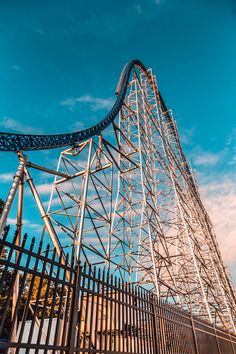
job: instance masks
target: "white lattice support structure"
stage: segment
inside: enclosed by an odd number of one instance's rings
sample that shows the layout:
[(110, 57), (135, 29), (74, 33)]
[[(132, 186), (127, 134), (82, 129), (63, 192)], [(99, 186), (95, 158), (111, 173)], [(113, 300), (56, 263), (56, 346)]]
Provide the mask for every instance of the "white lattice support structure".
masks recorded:
[[(170, 111), (166, 112), (162, 111), (155, 77), (150, 70), (152, 82), (143, 74), (136, 70), (130, 81), (123, 106), (120, 111), (118, 124), (114, 123), (114, 137), (109, 139), (101, 135), (98, 142), (94, 139), (81, 144), (62, 153), (59, 171), (68, 174), (68, 178), (56, 179), (49, 212), (51, 220), (62, 230), (66, 232), (78, 259), (94, 264), (105, 264), (109, 267), (111, 274), (117, 274), (129, 282), (140, 284), (155, 290), (160, 297), (178, 305), (211, 322), (234, 330), (235, 312), (231, 304), (235, 303), (234, 293), (226, 274), (212, 228), (205, 210), (202, 205), (195, 181), (186, 161), (180, 144), (175, 121)], [(53, 207), (57, 195), (63, 206), (58, 209)], [(67, 217), (67, 224), (63, 223), (62, 218)]]
[[(170, 110), (165, 112), (159, 93), (155, 77), (150, 69), (147, 73), (135, 67), (132, 72), (118, 120), (113, 122), (112, 131), (78, 144), (60, 153), (57, 171), (31, 163), (20, 154), (24, 162), (24, 174), (30, 186), (44, 223), (43, 235), (48, 233), (59, 255), (61, 248), (75, 257), (75, 262), (85, 262), (95, 265), (105, 265), (109, 270), (109, 275), (117, 275), (129, 283), (135, 283), (155, 291), (159, 297), (211, 322), (235, 332), (236, 310), (236, 300), (233, 285), (225, 270), (211, 222), (202, 204), (196, 182), (183, 153), (180, 143), (175, 121)], [(50, 201), (46, 212), (37, 189), (37, 180), (35, 185), (29, 173), (30, 167), (55, 175)], [(18, 187), (13, 185), (14, 194)], [(4, 215), (9, 215), (9, 207)]]

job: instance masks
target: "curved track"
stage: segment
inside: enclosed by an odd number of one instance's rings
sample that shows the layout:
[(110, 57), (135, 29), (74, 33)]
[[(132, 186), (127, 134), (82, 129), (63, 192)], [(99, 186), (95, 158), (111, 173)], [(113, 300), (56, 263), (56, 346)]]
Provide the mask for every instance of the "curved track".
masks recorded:
[[(72, 145), (90, 138), (99, 134), (114, 121), (120, 110), (124, 101), (131, 71), (134, 67), (138, 67), (147, 77), (151, 82), (151, 78), (146, 68), (142, 62), (138, 60), (132, 60), (126, 64), (121, 74), (116, 93), (117, 94), (117, 98), (109, 113), (97, 124), (87, 129), (71, 133), (47, 135), (39, 135), (19, 134), (0, 132), (0, 151), (18, 151), (22, 150), (24, 151), (49, 149)], [(161, 104), (163, 111), (168, 111), (163, 100), (160, 95)]]

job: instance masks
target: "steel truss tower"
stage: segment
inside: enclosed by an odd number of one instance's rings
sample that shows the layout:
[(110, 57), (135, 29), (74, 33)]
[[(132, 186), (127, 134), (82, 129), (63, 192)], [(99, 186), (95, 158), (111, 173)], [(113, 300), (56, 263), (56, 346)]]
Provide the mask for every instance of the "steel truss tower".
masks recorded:
[[(25, 178), (29, 185), (44, 222), (43, 235), (49, 235), (58, 252), (66, 248), (75, 256), (76, 262), (86, 262), (91, 264), (104, 265), (108, 268), (111, 275), (117, 275), (130, 283), (136, 283), (154, 290), (159, 297), (217, 325), (222, 326), (236, 333), (236, 299), (232, 282), (225, 270), (211, 222), (201, 201), (195, 178), (186, 160), (181, 147), (175, 121), (170, 110), (166, 109), (158, 90), (155, 75), (135, 64), (130, 71), (129, 78), (117, 121), (113, 120), (112, 127), (96, 136), (75, 144), (60, 153), (57, 170), (53, 171), (48, 167), (39, 166), (29, 161), (22, 152), (18, 152), (20, 162), (1, 221), (1, 227), (4, 227), (17, 186)], [(39, 194), (29, 172), (30, 168), (37, 169), (55, 175), (47, 211), (45, 211)], [(22, 213), (18, 213), (18, 222), (22, 217)]]

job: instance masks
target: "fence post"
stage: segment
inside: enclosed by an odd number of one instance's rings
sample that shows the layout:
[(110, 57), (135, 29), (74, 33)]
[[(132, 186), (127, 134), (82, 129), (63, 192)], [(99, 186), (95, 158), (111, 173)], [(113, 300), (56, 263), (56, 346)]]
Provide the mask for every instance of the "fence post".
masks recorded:
[(232, 340), (231, 335), (229, 330), (228, 334), (229, 332), (229, 336), (232, 349), (232, 353), (235, 354), (234, 346)]
[(190, 317), (192, 328), (194, 340), (194, 344), (196, 352), (196, 354), (200, 354), (199, 351), (197, 342), (197, 338), (195, 328), (194, 320), (192, 316), (192, 314), (190, 314)]
[(158, 337), (158, 330), (157, 317), (156, 304), (155, 299), (155, 295), (153, 294), (151, 294), (150, 299), (152, 304), (153, 310), (153, 343), (154, 347), (153, 349), (153, 353), (157, 353), (159, 352)]
[(77, 265), (75, 271), (73, 293), (71, 303), (71, 311), (68, 329), (67, 331), (68, 335), (67, 337), (69, 350), (69, 353), (74, 353), (76, 335), (76, 329), (78, 317), (78, 311), (80, 288), (81, 268), (81, 266)]
[(214, 324), (212, 324), (212, 325), (214, 329), (215, 336), (217, 347), (219, 354), (221, 354), (220, 346), (219, 345), (218, 336), (216, 330), (216, 328)]

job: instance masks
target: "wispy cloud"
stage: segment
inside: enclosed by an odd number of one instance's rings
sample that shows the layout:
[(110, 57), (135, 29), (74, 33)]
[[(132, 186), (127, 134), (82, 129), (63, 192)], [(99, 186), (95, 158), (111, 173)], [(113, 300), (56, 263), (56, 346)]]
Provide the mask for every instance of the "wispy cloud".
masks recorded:
[(181, 143), (188, 145), (194, 144), (193, 143), (193, 137), (195, 132), (195, 128), (189, 128), (191, 129), (183, 128), (181, 129), (180, 130), (180, 137)]
[(200, 193), (207, 211), (209, 214), (213, 224), (224, 262), (230, 267), (231, 272), (236, 280), (236, 257), (235, 259), (236, 241), (235, 233), (236, 227), (236, 177), (232, 174), (228, 174), (217, 178), (213, 175), (207, 177), (201, 176), (202, 182), (203, 182), (200, 187)]
[(37, 186), (36, 187), (37, 190), (40, 195), (49, 195), (51, 193), (53, 185), (50, 183), (46, 184), (41, 184)]
[(79, 131), (83, 129), (85, 129), (85, 122), (83, 121), (78, 121), (74, 123), (69, 126), (69, 130), (72, 131)]
[(22, 68), (18, 65), (13, 65), (12, 64), (11, 69), (17, 71), (22, 71)]
[[(47, 195), (49, 196), (52, 190), (53, 184), (51, 183), (42, 183), (44, 184), (40, 184), (36, 185), (36, 189), (38, 192), (40, 196)], [(26, 191), (26, 195), (31, 195), (32, 193), (30, 189), (27, 189)]]
[[(36, 223), (32, 223), (31, 221), (27, 219), (23, 219), (22, 222), (23, 225), (28, 227), (29, 228), (40, 230), (42, 230), (42, 225)], [(7, 224), (10, 225), (16, 225), (17, 223), (17, 219), (15, 218), (8, 218), (7, 220)]]
[(154, 0), (154, 4), (159, 5), (160, 5), (166, 1), (164, 0)]
[(45, 32), (41, 29), (40, 28), (36, 28), (35, 31), (37, 33), (41, 35), (44, 35)]
[(9, 172), (11, 173), (6, 173), (0, 174), (0, 183), (6, 183), (13, 180), (14, 172)]
[(0, 120), (0, 128), (8, 130), (10, 130), (13, 132), (29, 134), (33, 133), (37, 133), (41, 134), (42, 133), (42, 129), (23, 124), (19, 121), (11, 117), (5, 117)]
[(194, 158), (194, 163), (197, 165), (215, 165), (220, 160), (221, 156), (220, 154), (216, 154), (212, 153), (208, 152), (210, 153), (203, 153), (199, 155), (195, 155)]
[(218, 163), (221, 162), (223, 155), (224, 157), (227, 151), (224, 149), (218, 152), (214, 152), (207, 150), (202, 149), (200, 146), (195, 146), (190, 153), (190, 157), (193, 162), (195, 166), (199, 167), (200, 166), (204, 167), (207, 166), (213, 167), (214, 166)]
[(140, 16), (142, 13), (142, 9), (140, 5), (138, 3), (137, 6), (137, 11)]
[(67, 99), (60, 102), (61, 107), (62, 106), (67, 106), (70, 110), (74, 109), (77, 105), (84, 104), (88, 104), (93, 112), (94, 111), (95, 111), (103, 109), (110, 109), (114, 103), (114, 99), (112, 98), (106, 98), (94, 97), (90, 95), (83, 95), (79, 97), (73, 97), (67, 98)]
[(236, 154), (233, 154), (229, 162), (227, 163), (230, 165), (234, 165), (235, 167), (236, 163)]

